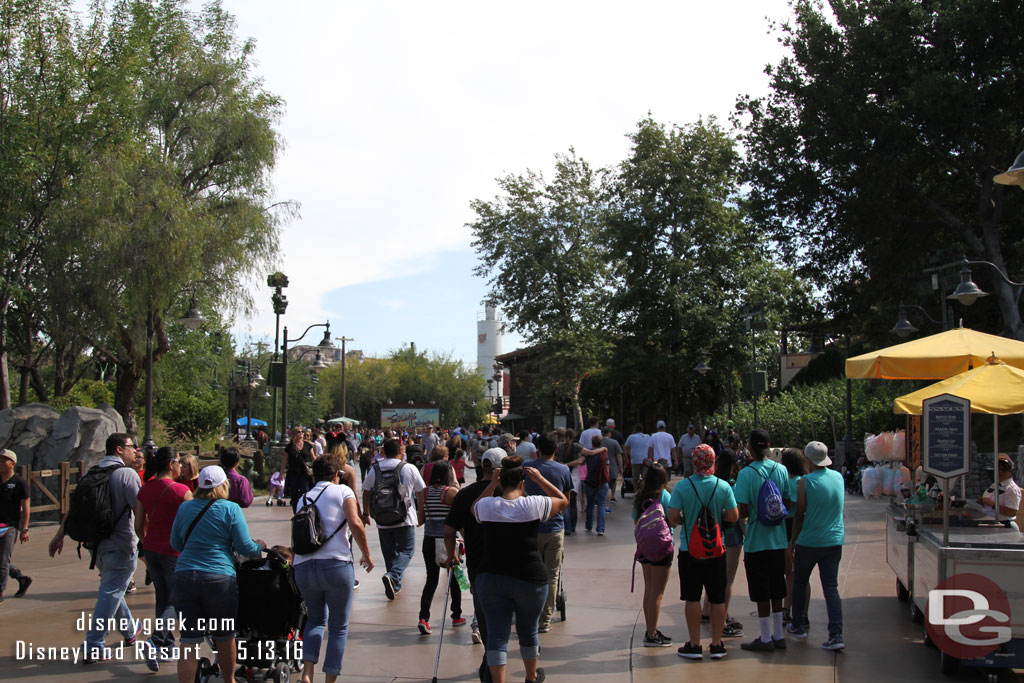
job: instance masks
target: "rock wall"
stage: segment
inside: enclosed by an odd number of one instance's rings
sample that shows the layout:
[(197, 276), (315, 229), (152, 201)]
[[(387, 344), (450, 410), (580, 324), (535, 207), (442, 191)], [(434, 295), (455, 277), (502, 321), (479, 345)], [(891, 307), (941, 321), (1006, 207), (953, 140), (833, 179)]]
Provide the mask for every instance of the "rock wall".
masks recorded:
[(125, 431), (123, 420), (114, 408), (105, 404), (97, 408), (70, 407), (61, 414), (49, 405), (35, 403), (0, 411), (0, 448), (9, 448), (18, 455), (18, 464), (27, 466), (33, 470), (57, 468), (62, 461), (72, 464), (83, 462), (90, 466), (102, 460), (105, 450), (105, 441), (110, 434)]

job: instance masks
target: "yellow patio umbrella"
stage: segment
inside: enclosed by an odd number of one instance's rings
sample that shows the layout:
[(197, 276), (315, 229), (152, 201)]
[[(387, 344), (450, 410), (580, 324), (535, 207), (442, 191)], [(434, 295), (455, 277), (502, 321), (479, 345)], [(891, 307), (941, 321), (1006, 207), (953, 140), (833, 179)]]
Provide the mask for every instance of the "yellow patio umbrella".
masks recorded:
[(965, 328), (958, 328), (847, 359), (846, 364), (846, 376), (851, 379), (945, 379), (984, 365), (987, 358), (993, 354), (1005, 364), (1024, 370), (1024, 342), (988, 334)]
[(896, 414), (922, 415), (922, 403), (924, 399), (946, 393), (971, 400), (971, 412), (998, 415), (1006, 415), (1024, 412), (1024, 370), (1008, 365), (998, 358), (990, 357), (985, 363), (971, 370), (967, 371), (898, 398), (893, 402)]

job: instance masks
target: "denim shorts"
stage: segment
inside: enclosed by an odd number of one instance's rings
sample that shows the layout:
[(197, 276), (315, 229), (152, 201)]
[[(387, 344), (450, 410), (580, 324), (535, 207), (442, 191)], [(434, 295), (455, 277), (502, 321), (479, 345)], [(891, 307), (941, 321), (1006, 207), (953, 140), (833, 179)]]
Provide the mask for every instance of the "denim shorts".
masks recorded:
[(743, 545), (744, 537), (743, 531), (737, 522), (732, 525), (724, 526), (722, 528), (723, 547), (734, 547)]
[(181, 644), (201, 643), (208, 633), (215, 641), (231, 639), (235, 637), (235, 622), (238, 611), (238, 594), (236, 577), (193, 570), (180, 570), (175, 573), (173, 603), (179, 612)]

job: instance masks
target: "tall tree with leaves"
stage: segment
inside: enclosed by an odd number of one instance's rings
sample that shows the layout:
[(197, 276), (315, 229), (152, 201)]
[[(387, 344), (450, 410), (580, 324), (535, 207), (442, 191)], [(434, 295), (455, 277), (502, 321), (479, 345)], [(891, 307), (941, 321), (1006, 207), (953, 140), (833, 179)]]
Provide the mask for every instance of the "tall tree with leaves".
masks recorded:
[(502, 194), (491, 201), (475, 200), (470, 204), (477, 218), (470, 224), (479, 261), (474, 274), (488, 279), (490, 300), (503, 308), (511, 329), (521, 332), (528, 343), (542, 347), (543, 375), (550, 379), (539, 388), (549, 397), (552, 391), (573, 401), (577, 424), (582, 424), (579, 397), (580, 383), (586, 374), (600, 367), (610, 348), (604, 308), (609, 269), (601, 235), (604, 208), (603, 175), (570, 150), (568, 154), (556, 156), (554, 175), (550, 181), (533, 171), (497, 179)]
[[(1024, 79), (1018, 67), (1024, 44), (1024, 14), (1018, 4), (985, 0), (833, 0), (827, 3), (797, 0), (794, 22), (775, 27), (791, 54), (768, 70), (772, 92), (764, 98), (741, 98), (737, 113), (750, 159), (746, 170), (753, 213), (780, 246), (788, 259), (828, 294), (833, 314), (861, 329), (886, 329), (895, 318), (896, 304), (922, 275), (918, 260), (923, 253), (958, 244), (969, 258), (991, 261), (1002, 271), (1020, 275), (1023, 262), (1024, 201), (1019, 190), (993, 184), (993, 175), (1005, 169), (1024, 143)], [(983, 266), (974, 270), (975, 278), (995, 296), (975, 307), (1007, 335), (1024, 340), (1018, 301), (1020, 292)]]

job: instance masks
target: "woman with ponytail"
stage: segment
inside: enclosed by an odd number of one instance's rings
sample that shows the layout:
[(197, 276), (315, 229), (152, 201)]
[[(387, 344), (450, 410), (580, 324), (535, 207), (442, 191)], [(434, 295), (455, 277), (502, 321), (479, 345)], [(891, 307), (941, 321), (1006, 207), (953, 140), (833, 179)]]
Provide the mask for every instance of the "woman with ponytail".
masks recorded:
[[(673, 641), (658, 629), (661, 602), (670, 574), (672, 562), (672, 552), (664, 560), (652, 561), (639, 557), (642, 568), (644, 584), (643, 608), (646, 626), (644, 641), (644, 647), (669, 647)], [(662, 464), (655, 462), (647, 468), (640, 490), (635, 493), (632, 516), (635, 524), (639, 522), (640, 517), (651, 503), (660, 503), (666, 516), (671, 496), (666, 489), (668, 474)]]
[[(568, 506), (568, 499), (535, 468), (524, 468), (520, 456), (508, 456), (496, 463), (498, 476), (492, 478), (473, 506), (473, 514), (482, 525), (485, 545), (476, 581), (476, 596), (480, 600), (487, 622), (486, 660), (494, 683), (506, 683), (508, 642), (514, 613), (521, 654), (526, 670), (526, 683), (533, 683), (545, 680), (543, 669), (538, 668), (539, 645), (538, 621), (545, 604), (548, 588), (548, 573), (538, 548), (538, 524), (560, 513)], [(527, 477), (541, 488), (543, 495), (525, 495), (525, 481)], [(498, 497), (492, 497), (499, 483), (503, 493)]]
[[(145, 466), (147, 480), (138, 493), (135, 508), (135, 530), (141, 542), (147, 569), (154, 585), (156, 616), (160, 624), (172, 624), (176, 618), (176, 609), (170, 600), (178, 554), (170, 544), (170, 532), (179, 507), (183, 502), (193, 499), (188, 486), (174, 481), (181, 473), (181, 464), (178, 453), (173, 447), (165, 446), (148, 455)], [(154, 648), (160, 648), (161, 654), (169, 653), (175, 646), (174, 630), (166, 628), (154, 629), (147, 651), (146, 662), (151, 671), (158, 671), (160, 658)]]

